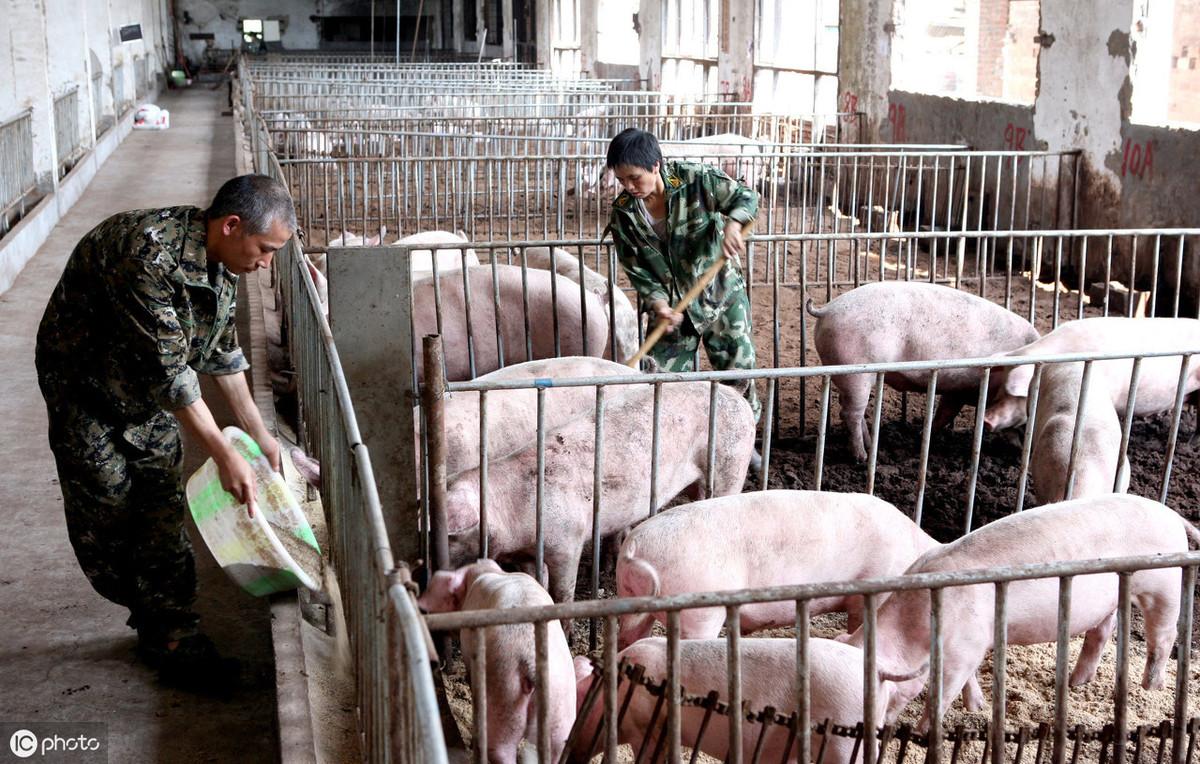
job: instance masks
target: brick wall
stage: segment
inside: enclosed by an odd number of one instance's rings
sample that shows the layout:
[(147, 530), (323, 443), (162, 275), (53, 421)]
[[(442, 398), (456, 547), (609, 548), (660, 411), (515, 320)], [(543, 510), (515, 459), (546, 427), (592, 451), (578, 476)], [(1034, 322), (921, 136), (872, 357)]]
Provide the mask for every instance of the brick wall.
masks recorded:
[(1004, 51), (1004, 88), (1002, 97), (1008, 100), (1029, 103), (1034, 101), (1036, 93), (1037, 69), (1040, 46), (1034, 39), (1038, 34), (1040, 23), (1040, 0), (1010, 0), (1008, 11), (1008, 26)]
[(1010, 0), (979, 0), (979, 53), (977, 73), (977, 94), (983, 96), (1001, 98), (1004, 94), (1004, 57), (1005, 41), (1009, 20), (1009, 10)]

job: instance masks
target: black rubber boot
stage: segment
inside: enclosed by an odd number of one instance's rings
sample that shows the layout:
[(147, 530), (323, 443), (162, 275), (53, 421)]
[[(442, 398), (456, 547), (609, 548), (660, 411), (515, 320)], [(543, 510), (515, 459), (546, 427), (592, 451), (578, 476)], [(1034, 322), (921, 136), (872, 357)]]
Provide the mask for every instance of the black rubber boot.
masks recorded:
[(236, 659), (221, 656), (210, 639), (205, 634), (195, 634), (180, 638), (172, 647), (170, 642), (149, 643), (140, 640), (137, 650), (139, 657), (146, 663), (159, 671), (159, 679), (165, 684), (193, 691), (225, 695), (232, 693), (237, 687), (240, 674), (240, 662)]

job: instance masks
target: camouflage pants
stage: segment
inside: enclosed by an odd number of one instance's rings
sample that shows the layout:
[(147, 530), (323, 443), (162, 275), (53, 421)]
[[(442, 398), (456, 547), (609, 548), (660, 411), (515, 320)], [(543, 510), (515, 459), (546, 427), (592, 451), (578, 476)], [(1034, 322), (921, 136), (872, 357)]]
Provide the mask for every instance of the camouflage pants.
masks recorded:
[(185, 525), (186, 499), (181, 482), (182, 449), (177, 422), (169, 415), (163, 416), (161, 425), (155, 425), (153, 439), (136, 446), (127, 441), (122, 423), (111, 421), (46, 394), (50, 422), (49, 441), (56, 460), (69, 538), (83, 572), (99, 595), (132, 611), (128, 623), (148, 640), (175, 639), (195, 632), (198, 618), (191, 610), (196, 591), (194, 560)]
[[(749, 302), (745, 289), (728, 295), (726, 308), (703, 334), (698, 333), (687, 314), (674, 332), (667, 333), (648, 353), (662, 371), (683, 372), (695, 370), (694, 360), (699, 346), (702, 342), (710, 364), (714, 370), (741, 369), (756, 369), (756, 356), (749, 313)], [(754, 381), (741, 381), (729, 384), (741, 391), (751, 406), (757, 422), (762, 412)]]

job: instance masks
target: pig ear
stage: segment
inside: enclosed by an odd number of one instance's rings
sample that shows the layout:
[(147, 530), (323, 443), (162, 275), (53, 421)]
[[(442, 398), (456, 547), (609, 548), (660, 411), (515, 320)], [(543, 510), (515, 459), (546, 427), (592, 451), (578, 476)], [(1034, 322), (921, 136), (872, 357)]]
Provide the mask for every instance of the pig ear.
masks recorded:
[(453, 611), (460, 609), (465, 595), (465, 582), (467, 569), (463, 567), (452, 571), (439, 571), (435, 572), (425, 592), (425, 596), (438, 591), (444, 591), (451, 602)]
[(589, 679), (593, 674), (593, 666), (588, 656), (578, 655), (573, 658), (574, 671), (577, 683), (581, 681)]
[(447, 517), (447, 531), (452, 534), (463, 534), (479, 525), (479, 499), (477, 493), (464, 486), (451, 489), (448, 493), (446, 505)]
[(1035, 364), (1025, 364), (1020, 366), (1011, 367), (1004, 384), (1004, 391), (1013, 397), (1028, 397), (1030, 387), (1034, 373)]

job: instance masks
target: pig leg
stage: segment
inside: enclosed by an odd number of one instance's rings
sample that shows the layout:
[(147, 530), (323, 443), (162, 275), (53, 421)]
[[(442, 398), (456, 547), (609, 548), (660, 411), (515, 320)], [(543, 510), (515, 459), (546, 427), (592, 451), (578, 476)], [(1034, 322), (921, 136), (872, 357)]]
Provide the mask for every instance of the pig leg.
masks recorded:
[[(1137, 606), (1144, 616), (1147, 651), (1146, 665), (1142, 685), (1146, 689), (1160, 689), (1164, 686), (1167, 665), (1176, 636), (1176, 626), (1180, 609), (1179, 596), (1179, 573), (1173, 571), (1175, 576), (1162, 576), (1162, 585), (1157, 593), (1147, 593), (1137, 598)], [(1169, 573), (1165, 570), (1156, 572)]]
[(864, 373), (855, 375), (840, 375), (832, 377), (832, 382), (838, 389), (842, 420), (846, 428), (850, 446), (856, 460), (861, 463), (867, 460), (867, 447), (871, 439), (865, 421), (865, 415), (871, 390), (872, 376)]
[(920, 694), (926, 683), (926, 677), (919, 677), (904, 682), (894, 683), (888, 702), (885, 717), (886, 722), (890, 724), (895, 723), (902, 712), (915, 697)]
[(941, 429), (951, 425), (968, 401), (965, 397), (954, 394), (940, 395), (937, 405), (933, 425), (933, 429)]
[[(940, 719), (944, 714), (948, 699), (952, 699), (961, 693), (965, 694), (967, 682), (974, 677), (975, 672), (982, 660), (983, 656), (979, 654), (978, 659), (965, 661), (948, 659), (944, 665), (941, 704), (941, 708), (933, 709)], [(917, 731), (923, 734), (927, 733), (931, 725), (931, 704), (927, 702), (924, 712), (918, 724)]]
[(582, 545), (567, 541), (565, 546), (570, 547), (569, 551), (557, 549), (546, 548), (544, 557), (545, 563), (549, 570), (549, 592), (556, 603), (568, 603), (574, 601), (579, 566), (582, 553)]
[(1069, 686), (1076, 687), (1090, 682), (1094, 678), (1102, 654), (1109, 640), (1117, 622), (1117, 614), (1115, 610), (1106, 620), (1086, 633), (1079, 657), (1070, 677)]
[[(532, 688), (526, 693), (527, 681), (520, 679), (522, 694), (519, 698), (489, 697), (487, 713), (487, 738), (488, 760), (490, 764), (515, 764), (518, 760), (518, 749), (526, 727), (525, 720), (532, 711), (531, 694)], [(497, 678), (498, 681), (515, 680), (515, 677)]]
[(974, 712), (980, 711), (984, 706), (984, 697), (976, 675), (972, 674), (963, 689), (962, 694), (962, 700), (964, 707), (967, 711)]

